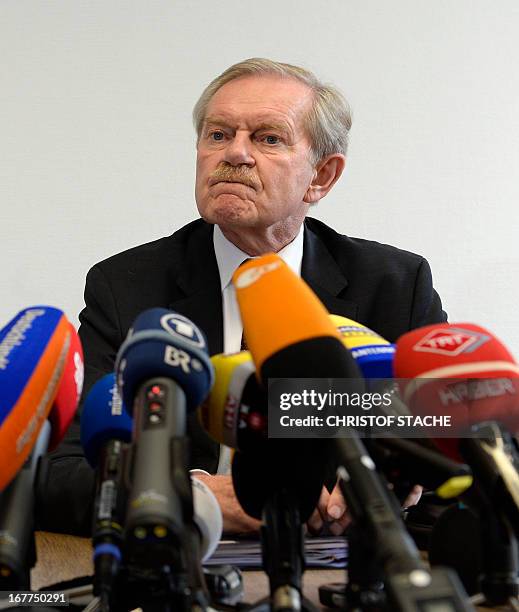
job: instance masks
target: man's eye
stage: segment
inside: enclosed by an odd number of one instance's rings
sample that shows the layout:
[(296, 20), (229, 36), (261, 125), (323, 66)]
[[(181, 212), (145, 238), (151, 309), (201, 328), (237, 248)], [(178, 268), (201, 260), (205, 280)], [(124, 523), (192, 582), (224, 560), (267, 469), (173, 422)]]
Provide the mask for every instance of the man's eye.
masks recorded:
[(277, 144), (280, 142), (280, 138), (278, 136), (274, 135), (267, 135), (263, 137), (263, 141), (268, 144), (271, 145)]
[(224, 138), (224, 133), (221, 131), (213, 131), (215, 132), (211, 132), (209, 136), (212, 140), (217, 141), (222, 141)]

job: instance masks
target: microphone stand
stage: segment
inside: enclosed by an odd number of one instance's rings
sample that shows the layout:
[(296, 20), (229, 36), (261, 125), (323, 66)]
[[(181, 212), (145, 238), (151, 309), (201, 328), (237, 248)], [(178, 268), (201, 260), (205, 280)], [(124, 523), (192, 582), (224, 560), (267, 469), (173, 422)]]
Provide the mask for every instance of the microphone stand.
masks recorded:
[[(129, 604), (133, 610), (137, 605), (145, 610), (190, 612), (195, 607), (206, 608), (208, 604), (207, 591), (201, 567), (193, 515), (193, 505), (190, 476), (187, 468), (188, 446), (185, 424), (186, 420), (184, 393), (175, 382), (167, 378), (159, 377), (145, 382), (138, 390), (134, 406), (137, 435), (132, 472), (133, 487), (126, 518), (125, 547), (125, 571), (121, 573), (118, 585), (117, 609), (123, 610)], [(139, 452), (148, 456), (148, 464), (156, 466), (153, 473), (135, 473)], [(155, 427), (162, 427), (163, 422), (167, 433), (157, 439), (147, 434)]]
[(490, 507), (484, 507), (480, 514), (480, 518), (482, 545), (482, 565), (481, 590), (487, 602), (493, 605), (504, 605), (511, 599), (516, 599), (519, 595), (519, 567), (518, 544), (513, 531), (508, 521), (497, 513), (493, 512)]
[(17, 590), (30, 590), (30, 570), (36, 563), (36, 549), (34, 531), (35, 490), (37, 474), (41, 464), (40, 459), (47, 450), (50, 438), (51, 428), (50, 423), (46, 420), (41, 429), (31, 454), (17, 475), (0, 494), (0, 590), (4, 591)]
[[(466, 498), (468, 504), (474, 508), (478, 514), (481, 551), (481, 568), (480, 587), (483, 595), (488, 602), (494, 605), (502, 605), (519, 597), (519, 558), (517, 536), (519, 532), (519, 498), (518, 481), (519, 457), (512, 437), (499, 423), (490, 421), (476, 424), (471, 427), (469, 436), (460, 439), (460, 452), (472, 468), (475, 476), (475, 485), (467, 491)], [(507, 478), (510, 482), (504, 482)]]
[(284, 488), (274, 494), (265, 504), (263, 516), (264, 522), (261, 528), (261, 536), (263, 567), (269, 578), (271, 598), (271, 607), (272, 611), (289, 610), (297, 611), (306, 610), (315, 610), (311, 603), (302, 596), (302, 575), (305, 569), (303, 528), (293, 494)]
[[(350, 553), (350, 580), (346, 593), (346, 609), (370, 610), (383, 608), (401, 612), (421, 612), (428, 607), (441, 606), (446, 610), (457, 612), (474, 610), (456, 575), (450, 570), (443, 568), (428, 569), (422, 561), (416, 546), (407, 532), (399, 514), (395, 499), (390, 497), (387, 489), (357, 433), (353, 430), (348, 430), (348, 437), (333, 439), (338, 458), (340, 486), (353, 518), (352, 539)], [(386, 602), (378, 587), (379, 580), (384, 577)]]
[(272, 493), (266, 501), (263, 510), (263, 523), (260, 533), (263, 564), (263, 568), (269, 578), (270, 596), (260, 600), (248, 608), (248, 612), (317, 612), (317, 608), (302, 594), (302, 575), (305, 568), (303, 527), (293, 491), (283, 488)]
[[(263, 568), (269, 579), (270, 595), (249, 606), (250, 612), (267, 612), (271, 610), (278, 612), (316, 612), (316, 607), (302, 595), (302, 577), (305, 567), (303, 527), (303, 520), (310, 516), (318, 502), (322, 487), (322, 459), (316, 459), (328, 453), (321, 445), (301, 445), (299, 440), (293, 440), (295, 445), (275, 444), (279, 439), (265, 445), (264, 454), (267, 458), (267, 463), (259, 461), (256, 453), (239, 452), (234, 455), (232, 467), (234, 488), (239, 502), (249, 515), (261, 519), (263, 523), (260, 532)], [(309, 455), (314, 461), (308, 460)]]
[[(439, 523), (432, 532), (431, 548), (434, 553), (434, 561), (453, 566), (465, 580), (479, 588), (486, 602), (492, 605), (504, 605), (519, 596), (519, 561), (518, 544), (512, 526), (505, 516), (493, 506), (477, 484), (462, 497), (464, 504), (441, 517)], [(461, 547), (472, 534), (464, 530), (457, 530), (460, 539), (452, 539), (452, 532), (456, 527), (456, 522), (466, 514), (472, 509), (479, 539), (479, 562), (473, 567), (465, 563), (463, 557), (453, 547)]]

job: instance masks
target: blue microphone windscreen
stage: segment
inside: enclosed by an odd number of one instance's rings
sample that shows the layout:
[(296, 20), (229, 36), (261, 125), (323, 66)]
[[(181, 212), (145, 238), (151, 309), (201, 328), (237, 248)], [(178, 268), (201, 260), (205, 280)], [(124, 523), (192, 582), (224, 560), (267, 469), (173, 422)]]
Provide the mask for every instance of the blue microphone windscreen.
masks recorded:
[(64, 317), (62, 310), (47, 306), (34, 306), (23, 310), (19, 313), (4, 327), (0, 331), (0, 425), (11, 412), (16, 405), (23, 391), (44, 355), (47, 348), (56, 336), (58, 326)]
[(132, 419), (124, 408), (123, 403), (116, 386), (115, 375), (111, 373), (106, 375), (94, 384), (85, 400), (81, 417), (81, 443), (87, 460), (92, 467), (96, 467), (103, 446), (111, 440), (119, 440), (125, 442), (130, 442), (132, 438)]
[(209, 358), (205, 336), (197, 326), (183, 315), (161, 308), (153, 308), (145, 311), (138, 316), (128, 334), (127, 338), (119, 350), (116, 361), (116, 371), (125, 406), (131, 411), (133, 407), (133, 400), (140, 385), (151, 378), (165, 377), (176, 381), (185, 393), (187, 409), (194, 410), (206, 397), (214, 381), (214, 373), (212, 364)]
[(395, 350), (395, 344), (379, 345), (367, 345), (350, 349), (351, 353), (365, 378), (387, 379), (394, 377), (394, 371), (393, 366)]

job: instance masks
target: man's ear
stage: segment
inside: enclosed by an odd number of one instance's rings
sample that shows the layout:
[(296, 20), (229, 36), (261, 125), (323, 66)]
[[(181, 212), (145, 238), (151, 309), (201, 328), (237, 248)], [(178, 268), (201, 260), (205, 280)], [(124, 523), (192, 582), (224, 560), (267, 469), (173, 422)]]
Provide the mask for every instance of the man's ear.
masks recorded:
[(333, 186), (340, 177), (345, 167), (346, 159), (344, 155), (336, 153), (328, 156), (323, 159), (316, 165), (314, 177), (303, 199), (307, 204), (314, 204), (327, 195)]

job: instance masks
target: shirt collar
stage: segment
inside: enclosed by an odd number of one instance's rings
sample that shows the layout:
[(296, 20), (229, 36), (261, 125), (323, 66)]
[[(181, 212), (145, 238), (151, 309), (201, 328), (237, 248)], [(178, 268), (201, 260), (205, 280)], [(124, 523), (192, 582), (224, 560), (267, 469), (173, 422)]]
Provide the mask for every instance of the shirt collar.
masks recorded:
[[(248, 254), (244, 252), (237, 247), (226, 238), (218, 225), (214, 225), (213, 242), (219, 272), (222, 292), (230, 283), (234, 272), (245, 259), (252, 258)], [(302, 225), (293, 241), (287, 245), (277, 253), (296, 274), (300, 277), (303, 253), (303, 239), (304, 233)]]

